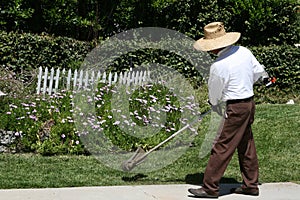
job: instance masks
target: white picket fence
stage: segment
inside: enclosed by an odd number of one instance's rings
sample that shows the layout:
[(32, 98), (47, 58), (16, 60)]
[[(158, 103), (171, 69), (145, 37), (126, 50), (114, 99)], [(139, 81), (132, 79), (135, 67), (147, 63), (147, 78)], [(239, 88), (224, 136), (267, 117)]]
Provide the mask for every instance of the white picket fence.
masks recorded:
[(117, 83), (117, 82), (126, 85), (134, 84), (139, 85), (148, 81), (150, 81), (150, 71), (127, 71), (123, 73), (109, 73), (97, 71), (92, 71), (76, 70), (72, 72), (72, 70), (60, 69), (53, 69), (55, 68), (48, 69), (47, 66), (44, 70), (41, 66), (39, 69), (38, 80), (36, 91), (37, 94), (48, 94), (50, 95), (59, 91), (60, 90), (70, 90), (74, 91), (82, 89), (93, 88), (93, 87), (97, 80), (99, 82), (106, 83), (110, 85)]

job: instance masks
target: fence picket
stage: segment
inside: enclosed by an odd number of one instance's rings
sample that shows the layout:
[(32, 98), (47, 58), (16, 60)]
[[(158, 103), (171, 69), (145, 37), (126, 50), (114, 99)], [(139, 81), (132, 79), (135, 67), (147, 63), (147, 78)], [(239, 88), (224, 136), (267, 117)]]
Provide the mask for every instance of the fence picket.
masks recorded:
[(38, 81), (37, 86), (37, 93), (38, 95), (41, 91), (41, 87), (42, 77), (43, 70), (42, 67), (39, 67)]
[(55, 83), (54, 93), (56, 93), (58, 89), (59, 83), (60, 69), (59, 68), (56, 70)]
[(112, 82), (113, 84), (117, 83), (118, 79), (118, 75), (117, 72), (115, 72), (114, 77), (114, 81)]
[(43, 89), (42, 93), (45, 94), (46, 93), (47, 85), (48, 80), (47, 82), (48, 78), (48, 69), (46, 66), (44, 76), (43, 81), (44, 79)]
[(112, 82), (112, 73), (110, 72), (108, 76), (108, 85), (110, 86)]
[(53, 83), (54, 72), (54, 68), (51, 68), (50, 75), (49, 86), (48, 90), (48, 94), (51, 95), (52, 91)]
[(95, 72), (93, 70), (91, 73), (90, 83), (91, 85), (91, 89), (95, 88), (94, 87), (94, 85), (95, 81), (94, 83), (95, 78), (94, 80), (95, 76)]
[(88, 88), (88, 82), (89, 78), (88, 80), (89, 76), (89, 75), (88, 71), (86, 71), (84, 79), (84, 88)]
[(72, 74), (72, 70), (60, 69), (55, 70), (54, 68), (48, 69), (48, 67), (43, 68), (39, 67), (38, 79), (36, 91), (37, 94), (46, 94), (51, 95), (52, 93), (56, 93), (61, 89), (68, 90), (72, 90), (74, 91), (82, 89), (89, 89), (93, 88), (96, 81), (102, 82), (103, 83), (107, 83), (108, 85), (112, 85), (117, 83), (125, 85), (136, 84), (140, 85), (150, 80), (150, 71), (132, 71), (132, 70), (119, 73), (115, 72), (113, 73), (111, 72), (107, 74), (106, 72), (101, 73), (100, 71), (88, 71), (79, 70), (81, 71), (75, 70)]
[(70, 68), (67, 73), (67, 78), (63, 80), (65, 81), (64, 84), (66, 84), (67, 90), (70, 90), (72, 76), (72, 72)]
[(101, 76), (101, 72), (99, 70), (96, 77), (96, 80), (100, 80)]
[[(74, 71), (73, 80), (73, 90), (75, 90), (77, 82), (77, 74), (78, 74), (77, 70)], [(71, 79), (70, 80), (71, 82)]]

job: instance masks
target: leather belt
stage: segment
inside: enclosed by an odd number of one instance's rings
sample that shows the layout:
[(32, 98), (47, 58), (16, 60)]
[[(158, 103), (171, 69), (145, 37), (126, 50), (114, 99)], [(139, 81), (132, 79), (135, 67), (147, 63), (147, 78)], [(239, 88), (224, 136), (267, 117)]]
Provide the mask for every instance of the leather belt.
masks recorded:
[(243, 99), (238, 99), (228, 100), (227, 99), (226, 104), (232, 104), (246, 102), (251, 102), (249, 101), (253, 100), (253, 96), (251, 96), (251, 97)]

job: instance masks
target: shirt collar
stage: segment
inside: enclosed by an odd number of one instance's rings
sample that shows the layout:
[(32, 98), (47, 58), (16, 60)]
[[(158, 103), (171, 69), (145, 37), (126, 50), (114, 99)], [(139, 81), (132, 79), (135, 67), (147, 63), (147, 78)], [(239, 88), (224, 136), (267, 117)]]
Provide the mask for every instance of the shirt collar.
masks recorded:
[(219, 57), (221, 55), (231, 47), (231, 45), (226, 47), (225, 48), (218, 52), (217, 56)]

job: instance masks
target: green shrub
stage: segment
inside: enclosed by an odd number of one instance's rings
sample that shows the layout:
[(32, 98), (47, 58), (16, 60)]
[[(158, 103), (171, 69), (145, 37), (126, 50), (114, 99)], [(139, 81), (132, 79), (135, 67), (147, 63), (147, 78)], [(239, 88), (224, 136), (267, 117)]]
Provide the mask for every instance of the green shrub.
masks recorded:
[[(74, 154), (98, 153), (106, 147), (105, 141), (109, 140), (111, 144), (125, 150), (130, 150), (134, 149), (138, 146), (143, 146), (146, 150), (153, 147), (179, 129), (187, 120), (191, 120), (197, 117), (200, 110), (203, 112), (207, 109), (206, 98), (207, 100), (207, 93), (205, 89), (198, 92), (196, 97), (198, 101), (204, 103), (199, 105), (195, 104), (195, 99), (187, 95), (185, 100), (176, 96), (171, 89), (159, 84), (141, 86), (137, 88), (126, 90), (127, 97), (125, 99), (125, 103), (123, 99), (125, 90), (120, 92), (121, 98), (119, 102), (116, 99), (114, 86), (108, 86), (103, 84), (99, 86), (99, 91), (92, 97), (86, 95), (83, 99), (85, 103), (78, 108), (77, 99), (72, 94), (63, 92), (49, 97), (34, 95), (22, 99), (18, 99), (7, 96), (2, 98), (0, 121), (0, 129), (13, 131), (17, 134), (17, 139), (11, 147), (19, 152), (35, 152), (43, 155)], [(195, 130), (191, 130), (189, 134), (185, 134), (180, 138), (181, 144), (173, 144), (176, 145), (182, 145), (190, 134), (195, 135)], [(93, 103), (91, 107), (88, 106), (86, 112), (82, 112), (89, 102)], [(78, 127), (75, 127), (74, 120), (76, 120)], [(78, 97), (82, 98), (80, 92)], [(92, 112), (94, 108), (96, 115)], [(77, 97), (77, 93), (73, 94)], [(75, 111), (80, 110), (80, 113)]]
[[(7, 89), (7, 91), (12, 89), (22, 91), (28, 86), (28, 80), (35, 81), (37, 74), (36, 68), (41, 66), (46, 67), (65, 68), (78, 69), (86, 55), (92, 47), (91, 43), (86, 43), (66, 38), (59, 37), (55, 38), (43, 35), (9, 33), (1, 32), (0, 53), (1, 57), (0, 62), (2, 66), (0, 73), (1, 78), (0, 83), (1, 87)], [(299, 77), (298, 71), (299, 67), (299, 49), (292, 45), (272, 45), (270, 46), (257, 47), (251, 46), (252, 51), (265, 66), (270, 74), (278, 78), (276, 89), (287, 93), (294, 93), (300, 89), (298, 87)], [(142, 64), (155, 62), (161, 64), (171, 66), (191, 80), (195, 86), (202, 82), (202, 78), (197, 71), (188, 61), (173, 53), (160, 50), (146, 49), (141, 50), (124, 55), (115, 60), (111, 67), (117, 71), (121, 71), (125, 68), (139, 66)], [(2, 74), (2, 69), (6, 69), (10, 74), (6, 72)], [(277, 95), (279, 99), (287, 95)], [(8, 81), (6, 77), (11, 77), (15, 78)], [(34, 93), (34, 87), (29, 90)], [(204, 67), (208, 68), (208, 63)]]
[[(152, 26), (158, 26), (176, 30), (193, 38), (197, 39), (203, 36), (203, 27), (207, 24), (213, 21), (223, 21), (228, 31), (238, 31), (242, 33), (241, 44), (247, 46), (251, 45), (258, 46), (256, 45), (285, 44), (283, 43), (291, 44), (298, 43), (300, 39), (300, 29), (299, 12), (297, 8), (299, 9), (299, 1), (295, 0), (217, 0), (183, 0), (166, 1), (156, 0), (152, 2), (152, 9), (147, 9), (153, 12), (151, 16)], [(148, 19), (145, 12), (144, 18), (140, 17), (136, 22), (140, 21), (139, 26), (144, 26), (148, 23), (143, 21)], [(133, 18), (137, 17), (131, 8), (130, 12)], [(119, 13), (124, 19), (121, 23), (127, 23), (126, 17)], [(128, 10), (125, 6), (124, 11)], [(139, 16), (144, 14), (139, 13)]]
[(17, 138), (15, 142), (12, 146), (18, 152), (35, 152), (44, 155), (50, 155), (67, 153), (78, 154), (85, 153), (83, 146), (80, 142), (79, 136), (75, 129), (72, 113), (72, 108), (70, 94), (68, 93), (63, 93), (45, 97), (38, 95), (32, 95), (22, 98), (16, 98), (9, 96), (2, 97), (0, 117), (0, 129), (15, 131)]
[(257, 102), (261, 103), (284, 103), (291, 99), (299, 100), (300, 96), (300, 88), (299, 84), (300, 80), (300, 66), (299, 62), (300, 54), (299, 48), (292, 45), (283, 45), (277, 46), (273, 46), (253, 47), (251, 49), (253, 53), (261, 64), (265, 65), (266, 69), (270, 76), (273, 76), (277, 78), (275, 85), (269, 88), (261, 87), (256, 87)]
[[(77, 127), (82, 134), (81, 139), (91, 153), (98, 153), (107, 148), (113, 150), (115, 145), (124, 150), (130, 150), (135, 149), (139, 146), (143, 146), (146, 149), (150, 149), (179, 129), (180, 123), (184, 124), (187, 120), (191, 120), (198, 117), (200, 106), (204, 110), (206, 104), (200, 105), (195, 104), (193, 98), (189, 99), (190, 95), (183, 100), (184, 97), (177, 97), (171, 89), (159, 84), (151, 84), (133, 88), (129, 88), (125, 86), (119, 86), (117, 92), (113, 86), (109, 86), (103, 85), (95, 95), (95, 102), (90, 101), (91, 97), (82, 93), (77, 94), (74, 100), (75, 104), (75, 120), (79, 123)], [(203, 98), (208, 97), (202, 94), (198, 96), (203, 103)], [(187, 134), (181, 138), (183, 144), (189, 134)], [(95, 107), (96, 113), (90, 112)], [(87, 106), (89, 101), (92, 105)], [(85, 102), (82, 104), (79, 102)]]
[(299, 12), (296, 7), (299, 6), (299, 1), (295, 0), (224, 0), (220, 2), (220, 6), (225, 8), (230, 14), (225, 20), (232, 29), (242, 33), (241, 42), (244, 45), (259, 46), (257, 45), (285, 44), (285, 43), (290, 44), (298, 43), (300, 39), (300, 29)]
[[(38, 67), (59, 68), (75, 69), (79, 67), (86, 55), (92, 47), (91, 43), (77, 41), (73, 39), (62, 37), (52, 37), (48, 35), (38, 35), (27, 33), (17, 33), (11, 32), (9, 33), (2, 31), (0, 33), (0, 66), (7, 68), (18, 76), (22, 76), (24, 73), (32, 71)], [(24, 77), (25, 81), (31, 79), (28, 77)], [(37, 74), (31, 74), (32, 76)]]

